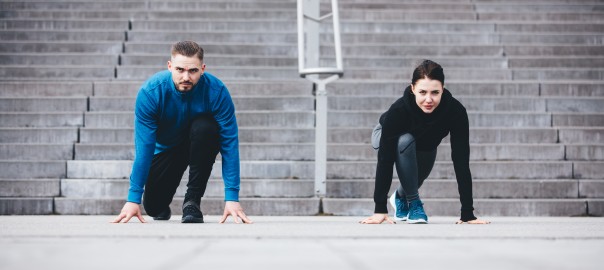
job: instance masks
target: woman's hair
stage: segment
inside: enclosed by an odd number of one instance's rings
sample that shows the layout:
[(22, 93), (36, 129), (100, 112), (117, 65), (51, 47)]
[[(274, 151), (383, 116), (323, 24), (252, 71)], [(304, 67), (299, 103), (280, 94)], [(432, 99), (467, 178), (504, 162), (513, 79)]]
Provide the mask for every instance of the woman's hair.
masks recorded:
[(171, 51), (171, 55), (174, 56), (178, 54), (188, 57), (191, 57), (196, 56), (199, 60), (203, 62), (204, 54), (203, 48), (199, 46), (196, 42), (190, 41), (181, 41), (172, 45)]
[(433, 80), (437, 80), (441, 82), (444, 87), (445, 78), (443, 68), (437, 63), (430, 60), (424, 60), (421, 64), (416, 67), (413, 73), (412, 82), (411, 82), (413, 86), (418, 80), (426, 78)]

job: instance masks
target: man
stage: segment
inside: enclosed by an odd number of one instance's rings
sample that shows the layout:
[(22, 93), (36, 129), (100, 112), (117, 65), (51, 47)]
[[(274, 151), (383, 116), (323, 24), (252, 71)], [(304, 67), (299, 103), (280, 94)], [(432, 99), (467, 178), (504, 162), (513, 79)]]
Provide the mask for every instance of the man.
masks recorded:
[(240, 172), (239, 165), (238, 131), (233, 102), (227, 89), (221, 81), (209, 73), (204, 73), (203, 50), (197, 43), (190, 41), (184, 41), (173, 44), (171, 51), (171, 59), (167, 62), (168, 69), (157, 73), (144, 83), (137, 95), (135, 109), (135, 158), (130, 179), (130, 186), (127, 201), (114, 223), (127, 222), (135, 215), (141, 222), (145, 222), (140, 209), (141, 198), (148, 215), (155, 220), (169, 220), (171, 216), (170, 205), (185, 170), (189, 166), (189, 179), (183, 205), (182, 223), (203, 223), (203, 215), (200, 209), (200, 200), (204, 194), (211, 171), (218, 152), (222, 154), (222, 172), (225, 190), (225, 208), (220, 223), (224, 222), (230, 214), (237, 224), (240, 217), (244, 223), (253, 223), (247, 217), (238, 201), (239, 197)]

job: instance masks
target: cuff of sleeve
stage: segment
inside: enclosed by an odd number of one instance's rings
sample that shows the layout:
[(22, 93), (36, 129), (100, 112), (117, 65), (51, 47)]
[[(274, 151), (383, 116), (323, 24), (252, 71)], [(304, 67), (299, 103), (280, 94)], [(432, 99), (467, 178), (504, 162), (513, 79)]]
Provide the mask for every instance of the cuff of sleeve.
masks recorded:
[(386, 203), (382, 204), (377, 204), (376, 202), (374, 213), (382, 213), (387, 214), (388, 212), (387, 205)]
[(225, 201), (234, 201), (238, 202), (239, 200), (239, 190), (237, 190), (225, 189)]
[(141, 204), (142, 196), (143, 192), (129, 191), (127, 199), (127, 202), (131, 202), (139, 204)]
[(462, 210), (461, 215), (461, 219), (464, 223), (465, 222), (477, 219), (473, 214), (473, 211), (469, 210)]

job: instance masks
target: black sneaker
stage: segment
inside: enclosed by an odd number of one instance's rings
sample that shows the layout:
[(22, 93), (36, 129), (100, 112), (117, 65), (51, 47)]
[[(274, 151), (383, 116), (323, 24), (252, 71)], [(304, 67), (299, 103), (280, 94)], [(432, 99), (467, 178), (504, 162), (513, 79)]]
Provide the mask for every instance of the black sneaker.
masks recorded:
[(196, 203), (192, 201), (188, 201), (183, 204), (183, 210), (182, 223), (204, 223), (203, 216), (202, 212), (201, 212), (199, 204)]
[(160, 213), (156, 216), (153, 217), (153, 220), (169, 220), (171, 217), (171, 211), (169, 207), (168, 208)]

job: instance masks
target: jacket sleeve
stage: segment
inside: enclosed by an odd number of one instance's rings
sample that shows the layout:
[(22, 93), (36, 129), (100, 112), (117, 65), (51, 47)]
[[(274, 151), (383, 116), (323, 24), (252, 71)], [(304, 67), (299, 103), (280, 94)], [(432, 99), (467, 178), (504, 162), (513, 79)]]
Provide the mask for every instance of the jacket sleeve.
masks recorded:
[(156, 135), (158, 124), (158, 104), (148, 96), (147, 92), (141, 89), (137, 96), (135, 106), (134, 132), (135, 148), (135, 157), (130, 178), (130, 186), (127, 201), (140, 204), (145, 185), (147, 181), (152, 159), (155, 151)]
[(212, 104), (212, 113), (220, 128), (220, 142), (221, 146), (220, 151), (222, 158), (222, 174), (225, 190), (225, 201), (239, 201), (240, 179), (240, 166), (239, 153), (238, 128), (235, 113), (235, 108), (231, 97), (226, 86), (222, 87)]
[(374, 200), (375, 206), (374, 213), (387, 213), (387, 202), (388, 194), (392, 181), (394, 158), (396, 151), (397, 136), (401, 132), (400, 128), (402, 119), (401, 108), (393, 105), (380, 119), (380, 123), (382, 126), (382, 132), (380, 142), (380, 146), (378, 150), (378, 160), (376, 170), (376, 175), (374, 193)]
[(467, 112), (462, 105), (461, 111), (457, 116), (455, 120), (452, 124), (451, 133), (451, 155), (458, 185), (458, 190), (462, 207), (461, 208), (461, 219), (465, 221), (476, 219), (473, 214), (472, 178), (469, 165), (470, 154), (469, 135), (469, 124)]

